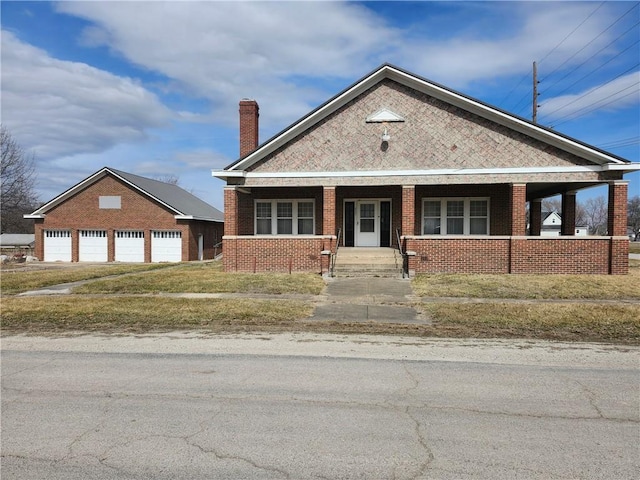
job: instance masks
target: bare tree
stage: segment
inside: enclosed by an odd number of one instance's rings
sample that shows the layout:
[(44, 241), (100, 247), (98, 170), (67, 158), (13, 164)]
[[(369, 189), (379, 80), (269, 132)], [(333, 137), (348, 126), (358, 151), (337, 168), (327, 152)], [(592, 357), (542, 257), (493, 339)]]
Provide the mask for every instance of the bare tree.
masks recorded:
[(0, 126), (0, 145), (1, 149), (0, 180), (1, 187), (0, 196), (0, 231), (10, 233), (33, 233), (33, 222), (23, 219), (23, 214), (29, 213), (37, 207), (39, 200), (35, 191), (36, 179), (34, 155), (26, 153), (23, 148), (19, 145), (4, 126)]
[(632, 228), (635, 236), (635, 240), (640, 240), (640, 196), (636, 195), (628, 200), (627, 211), (627, 222), (628, 226)]
[(604, 196), (588, 198), (583, 207), (585, 219), (585, 222), (589, 229), (589, 233), (592, 235), (605, 235), (607, 232), (608, 208), (608, 203)]
[(179, 176), (172, 174), (167, 174), (165, 175), (155, 176), (154, 179), (164, 183), (179, 186)]
[[(555, 196), (557, 197), (552, 197), (543, 199), (542, 204), (542, 208), (543, 212), (556, 212), (560, 215), (562, 215), (562, 200), (560, 196)], [(587, 226), (587, 218), (584, 206), (580, 203), (576, 203), (575, 222), (575, 226)]]
[(542, 201), (542, 205), (541, 207), (543, 212), (556, 212), (561, 215), (562, 209), (562, 202), (560, 197), (557, 196), (555, 197), (544, 198)]

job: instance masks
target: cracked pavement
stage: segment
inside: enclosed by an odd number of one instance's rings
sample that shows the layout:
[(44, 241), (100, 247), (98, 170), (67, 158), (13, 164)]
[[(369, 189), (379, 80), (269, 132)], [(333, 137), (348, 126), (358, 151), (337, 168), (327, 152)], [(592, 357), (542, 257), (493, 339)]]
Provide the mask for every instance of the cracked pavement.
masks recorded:
[(213, 337), (182, 337), (175, 335), (143, 337), (4, 338), (2, 345), (2, 479), (176, 479), (480, 479), (632, 479), (640, 469), (637, 450), (640, 439), (638, 348), (542, 342), (404, 340), (399, 337), (358, 337), (306, 335)]

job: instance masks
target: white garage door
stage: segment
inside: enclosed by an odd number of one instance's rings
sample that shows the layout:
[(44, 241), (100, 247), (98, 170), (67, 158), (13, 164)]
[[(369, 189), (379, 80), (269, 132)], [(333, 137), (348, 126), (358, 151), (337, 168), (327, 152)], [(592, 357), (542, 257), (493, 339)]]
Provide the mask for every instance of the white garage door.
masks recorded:
[(144, 262), (144, 231), (117, 231), (115, 241), (115, 260), (119, 262)]
[(105, 262), (108, 260), (107, 245), (107, 232), (103, 230), (81, 230), (79, 237), (79, 262)]
[(67, 230), (46, 230), (44, 233), (44, 261), (61, 261), (70, 262), (72, 249), (71, 242), (71, 232)]
[(152, 262), (180, 262), (182, 259), (182, 248), (181, 231), (154, 231), (152, 234), (152, 251), (151, 258)]

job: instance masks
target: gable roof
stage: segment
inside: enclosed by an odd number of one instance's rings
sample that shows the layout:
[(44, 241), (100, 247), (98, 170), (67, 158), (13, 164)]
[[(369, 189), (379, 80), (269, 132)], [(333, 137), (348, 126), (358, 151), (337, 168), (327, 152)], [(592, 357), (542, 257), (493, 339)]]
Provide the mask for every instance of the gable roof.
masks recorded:
[(506, 127), (585, 159), (600, 169), (611, 170), (631, 171), (640, 169), (640, 165), (632, 163), (628, 160), (605, 151), (500, 109), (389, 64), (384, 64), (356, 82), (262, 144), (258, 148), (219, 171), (212, 171), (212, 175), (223, 179), (231, 177), (243, 177), (246, 170), (296, 137), (320, 122), (346, 104), (385, 79), (389, 79)]
[(177, 219), (187, 219), (223, 222), (224, 218), (223, 213), (179, 186), (140, 176), (107, 167), (100, 170), (42, 206), (29, 215), (25, 215), (25, 218), (40, 218), (53, 208), (80, 191), (86, 188), (108, 175), (114, 176), (142, 194), (164, 206), (174, 213)]

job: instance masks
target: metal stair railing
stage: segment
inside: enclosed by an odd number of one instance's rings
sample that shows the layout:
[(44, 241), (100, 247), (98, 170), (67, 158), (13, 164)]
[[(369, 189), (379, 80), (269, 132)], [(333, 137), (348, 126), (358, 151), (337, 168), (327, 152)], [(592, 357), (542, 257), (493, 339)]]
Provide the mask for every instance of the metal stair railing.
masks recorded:
[(340, 241), (342, 229), (340, 228), (339, 228), (337, 233), (336, 240), (336, 246), (335, 250), (336, 251), (331, 254), (330, 266), (330, 275), (331, 277), (335, 277), (335, 265), (339, 247), (340, 245)]
[(408, 255), (403, 251), (400, 232), (400, 228), (396, 229), (396, 234), (399, 252), (402, 258), (402, 278), (409, 278), (408, 259)]

